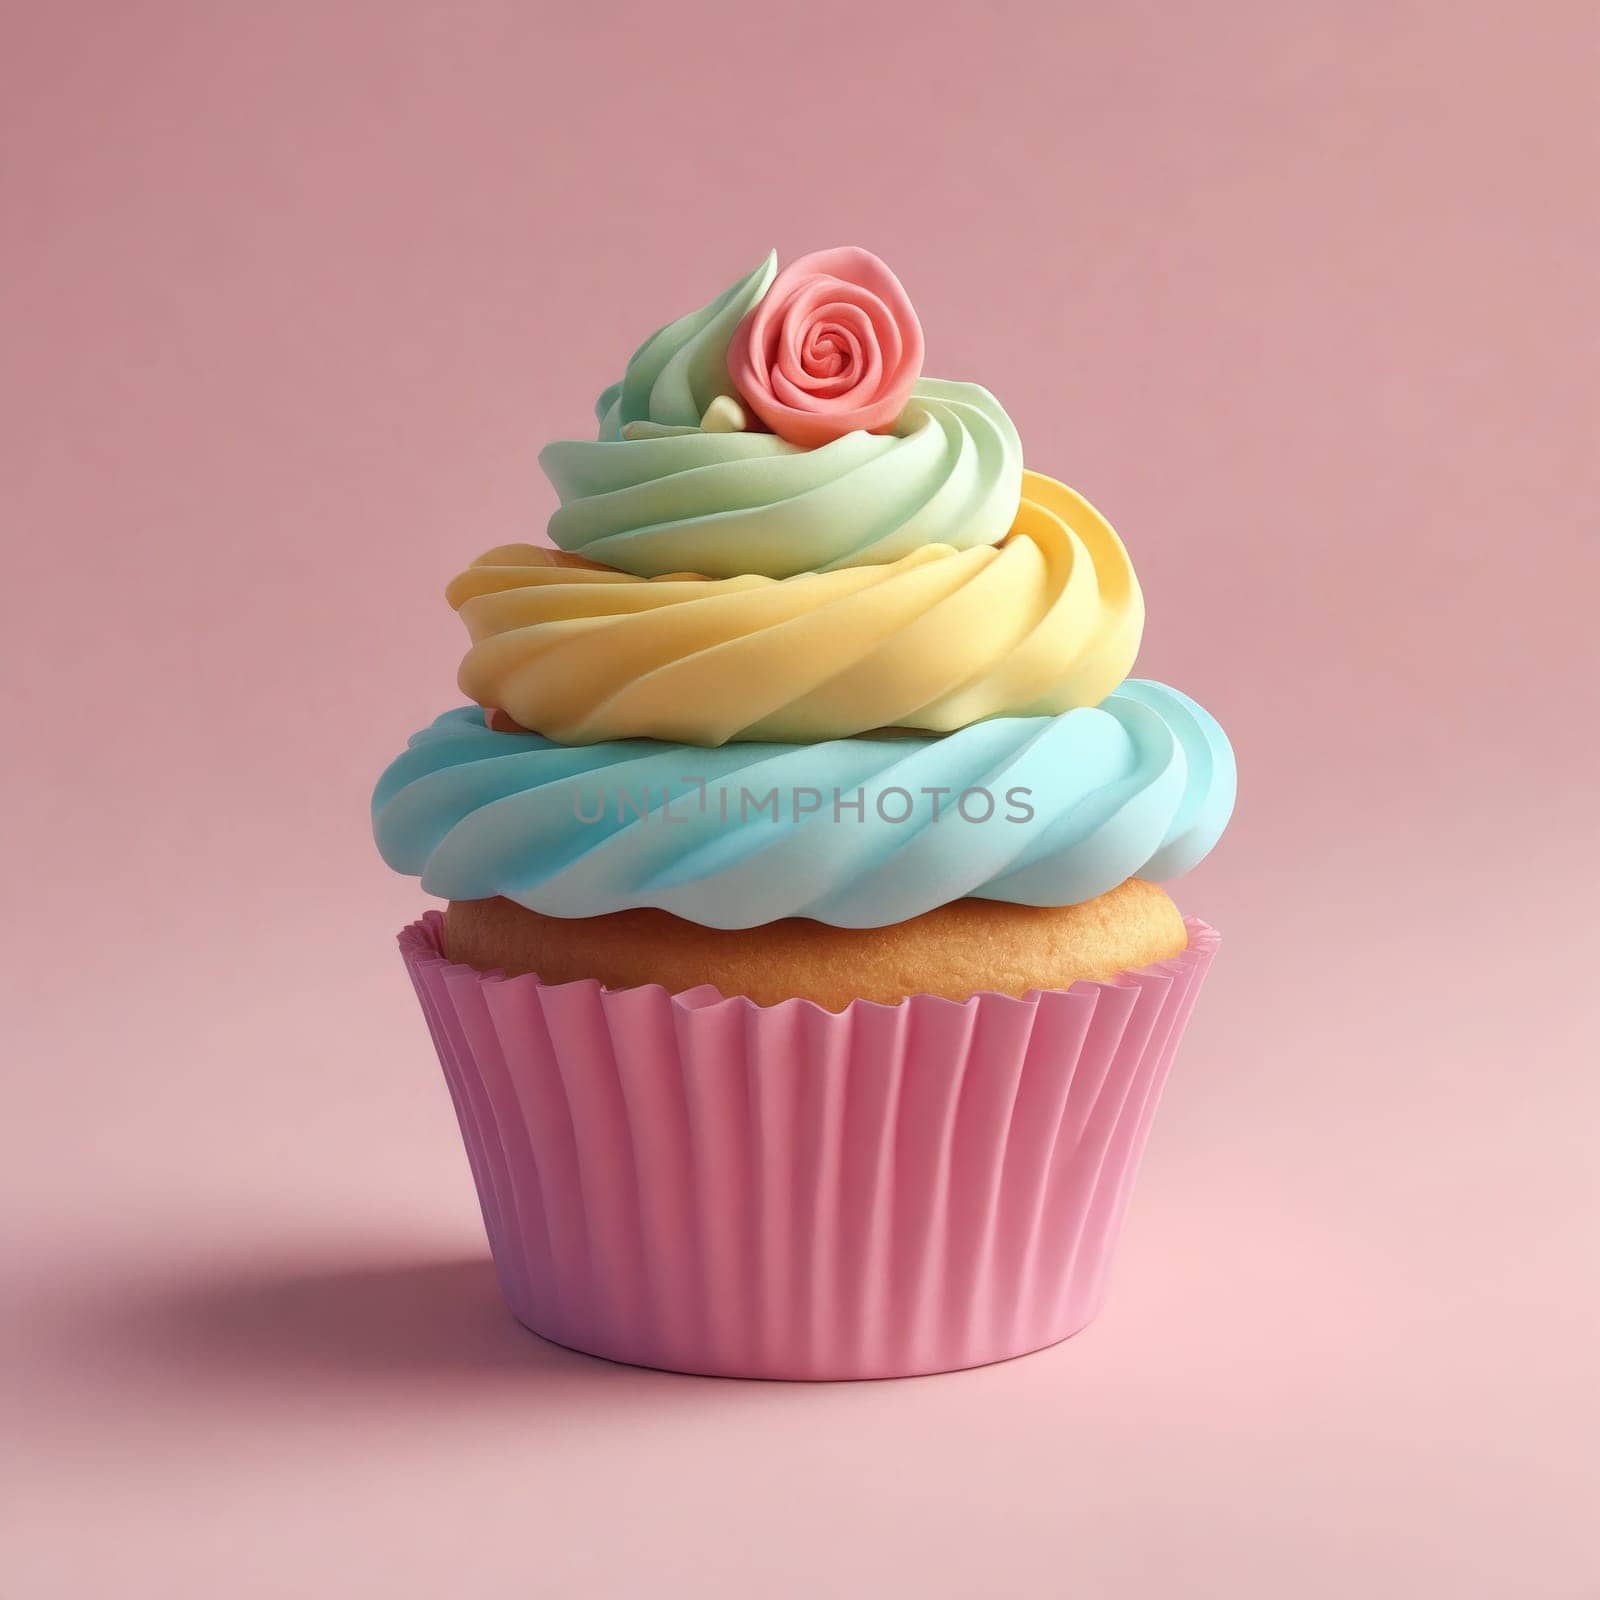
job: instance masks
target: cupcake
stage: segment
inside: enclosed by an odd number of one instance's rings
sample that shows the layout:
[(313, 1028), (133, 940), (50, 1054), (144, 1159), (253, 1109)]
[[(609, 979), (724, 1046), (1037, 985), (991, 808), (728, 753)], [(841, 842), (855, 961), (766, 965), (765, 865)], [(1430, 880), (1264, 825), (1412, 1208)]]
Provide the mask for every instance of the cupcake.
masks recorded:
[(1017, 429), (985, 388), (923, 376), (924, 335), (904, 287), (875, 255), (847, 247), (760, 267), (646, 340), (597, 403), (598, 438), (551, 443), (539, 458), (560, 499), (546, 546), (504, 545), (474, 560), (446, 590), (469, 635), (458, 683), (467, 700), (418, 732), (377, 783), (372, 820), (383, 859), (443, 900), (399, 940), (454, 1100), (504, 1296), (520, 1321), (552, 1341), (619, 1361), (701, 1373), (803, 1380), (900, 1376), (980, 1365), (1056, 1343), (1092, 1320), (1155, 1103), (1218, 940), (1160, 888), (1212, 849), (1233, 808), (1234, 757), (1213, 718), (1177, 690), (1132, 676), (1145, 610), (1130, 558), (1110, 524), (1072, 488), (1024, 465)]

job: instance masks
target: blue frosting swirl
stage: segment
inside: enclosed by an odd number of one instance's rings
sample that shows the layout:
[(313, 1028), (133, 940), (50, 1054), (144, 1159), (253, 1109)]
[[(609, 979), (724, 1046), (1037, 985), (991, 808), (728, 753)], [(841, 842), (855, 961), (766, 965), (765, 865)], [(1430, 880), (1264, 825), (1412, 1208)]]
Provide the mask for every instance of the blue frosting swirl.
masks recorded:
[(941, 737), (867, 736), (806, 745), (747, 743), (707, 748), (633, 739), (567, 748), (537, 735), (490, 731), (476, 706), (449, 711), (411, 741), (380, 779), (373, 800), (374, 835), (388, 865), (421, 878), (424, 890), (452, 900), (503, 896), (546, 915), (578, 918), (649, 905), (714, 928), (744, 928), (795, 915), (849, 928), (891, 925), (966, 895), (1044, 907), (1090, 900), (1134, 875), (1163, 881), (1186, 872), (1209, 852), (1232, 814), (1236, 775), (1232, 749), (1218, 724), (1196, 703), (1165, 685), (1130, 678), (1101, 704), (1054, 717), (990, 718)]

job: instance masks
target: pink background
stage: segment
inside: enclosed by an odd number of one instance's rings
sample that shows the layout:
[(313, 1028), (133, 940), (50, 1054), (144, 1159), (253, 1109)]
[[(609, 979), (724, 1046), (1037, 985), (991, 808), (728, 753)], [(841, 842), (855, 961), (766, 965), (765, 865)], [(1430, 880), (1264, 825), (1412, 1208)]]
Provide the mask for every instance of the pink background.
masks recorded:
[[(7, 7), (0, 448), (5, 546), (7, 1149), (0, 1591), (9, 1596), (1083, 1594), (1117, 1596), (1594, 1595), (1593, 1468), (1596, 751), (1595, 180), (1600, 33), (1584, 3), (1051, 7), (904, 6), (899, 28), (858, 7), (120, 3)], [(759, 259), (847, 241), (874, 247), (901, 272), (929, 331), (928, 370), (987, 382), (1016, 416), (1033, 464), (1070, 480), (1110, 513), (1138, 560), (1151, 616), (1141, 670), (1195, 693), (1235, 736), (1243, 799), (1223, 847), (1177, 891), (1226, 941), (1155, 1132), (1107, 1313), (1086, 1335), (1038, 1358), (948, 1379), (826, 1388), (714, 1383), (613, 1368), (539, 1344), (500, 1310), (448, 1102), (392, 942), (422, 897), (376, 861), (365, 820), (370, 783), (410, 730), (450, 704), (461, 639), (439, 589), (481, 547), (538, 532), (552, 504), (533, 457), (548, 436), (589, 429), (591, 400), (642, 335)]]

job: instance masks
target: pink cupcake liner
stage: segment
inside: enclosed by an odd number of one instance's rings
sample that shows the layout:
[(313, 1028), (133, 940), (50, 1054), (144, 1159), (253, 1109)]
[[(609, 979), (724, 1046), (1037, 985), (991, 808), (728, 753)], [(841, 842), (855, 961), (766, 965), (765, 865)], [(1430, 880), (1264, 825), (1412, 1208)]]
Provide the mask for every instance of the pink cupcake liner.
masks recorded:
[(1099, 983), (1014, 997), (984, 992), (961, 1004), (922, 994), (892, 1007), (859, 1000), (837, 1015), (802, 1000), (764, 1007), (706, 986), (673, 995), (656, 985), (608, 991), (592, 980), (548, 986), (532, 975), (508, 979), (445, 959), (442, 914), (433, 910), (399, 936), (456, 1107), (500, 1282), (513, 1314), (555, 1343), (626, 1363), (714, 1375), (811, 1380), (909, 1376), (991, 1363), (1062, 1341), (1093, 1319), (1157, 1100), (1219, 936), (1190, 918), (1183, 954)]

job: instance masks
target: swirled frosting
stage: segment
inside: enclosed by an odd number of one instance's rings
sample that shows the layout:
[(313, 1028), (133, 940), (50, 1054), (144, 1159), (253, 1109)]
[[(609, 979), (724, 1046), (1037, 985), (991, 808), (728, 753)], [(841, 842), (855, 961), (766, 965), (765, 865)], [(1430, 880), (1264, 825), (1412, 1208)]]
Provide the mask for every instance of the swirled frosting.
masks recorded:
[(1099, 703), (1132, 668), (1142, 630), (1144, 605), (1131, 564), (1112, 527), (1076, 492), (1040, 474), (1026, 473), (1011, 534), (999, 547), (922, 546), (893, 563), (804, 574), (790, 579), (669, 577), (643, 579), (607, 570), (553, 564), (550, 552), (523, 545), (493, 550), (455, 579), (446, 591), (473, 639), (458, 676), (463, 693), (566, 745), (640, 736), (710, 746), (733, 740), (817, 741), (890, 726), (948, 732), (985, 717), (1052, 714)]
[(1126, 678), (1141, 642), (1144, 602), (1125, 549), (1101, 514), (1062, 482), (1024, 470), (1016, 428), (994, 397), (979, 386), (922, 377), (922, 327), (897, 277), (870, 252), (847, 246), (801, 258), (779, 275), (773, 255), (704, 306), (656, 330), (597, 401), (598, 438), (549, 444), (539, 458), (562, 502), (548, 528), (556, 550), (513, 544), (488, 552), (448, 586), (470, 638), (458, 683), (478, 705), (441, 716), (385, 772), (373, 800), (374, 829), (386, 861), (452, 900), (502, 896), (565, 918), (652, 906), (722, 929), (802, 916), (852, 928), (891, 925), (967, 895), (1044, 907), (1088, 901), (1133, 875), (1172, 878), (1206, 855), (1231, 814), (1236, 773), (1227, 740), (1208, 715), (1174, 689)]
[(504, 896), (544, 914), (577, 918), (648, 905), (717, 928), (742, 928), (794, 915), (852, 928), (890, 925), (967, 895), (1036, 906), (1086, 901), (1134, 875), (1165, 880), (1190, 869), (1211, 849), (1231, 814), (1235, 787), (1234, 756), (1219, 726), (1197, 704), (1164, 685), (1131, 679), (1101, 704), (1052, 717), (1000, 718), (944, 736), (835, 740), (809, 745), (748, 743), (706, 750), (631, 739), (573, 748), (536, 735), (491, 732), (476, 707), (450, 711), (417, 736), (380, 779), (373, 800), (374, 830), (384, 860), (432, 893), (457, 900)]
[(849, 431), (811, 450), (764, 430), (714, 431), (707, 423), (713, 405), (728, 405), (730, 340), (764, 307), (777, 267), (773, 255), (710, 303), (656, 331), (629, 360), (623, 380), (607, 389), (597, 403), (599, 439), (555, 441), (539, 458), (562, 503), (547, 530), (556, 546), (640, 577), (689, 572), (716, 579), (753, 574), (781, 579), (809, 571), (891, 562), (928, 543), (964, 548), (1001, 540), (1011, 525), (1020, 494), (1022, 451), (1013, 423), (991, 394), (977, 385), (924, 378), (882, 419), (886, 432)]
[(923, 544), (959, 548), (992, 544), (1008, 532), (1020, 499), (1022, 451), (1015, 427), (993, 396), (977, 385), (923, 378), (888, 435), (854, 431), (809, 451), (766, 432), (710, 432), (694, 427), (631, 428), (632, 438), (553, 442), (540, 454), (541, 465), (563, 502), (547, 529), (556, 546), (643, 578), (686, 571), (717, 579), (753, 573), (771, 578), (898, 560)]
[(761, 300), (776, 273), (776, 253), (772, 251), (760, 265), (706, 305), (658, 329), (629, 359), (623, 379), (605, 390), (596, 403), (600, 439), (621, 440), (623, 427), (637, 423), (697, 428), (710, 403), (731, 388), (727, 367), (727, 352), (730, 339), (745, 315)]

